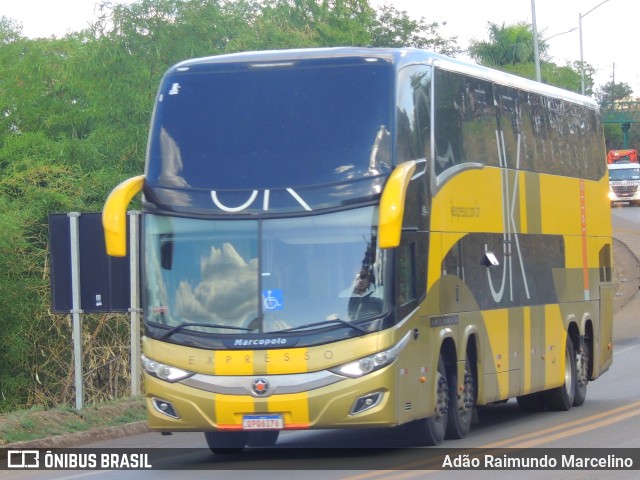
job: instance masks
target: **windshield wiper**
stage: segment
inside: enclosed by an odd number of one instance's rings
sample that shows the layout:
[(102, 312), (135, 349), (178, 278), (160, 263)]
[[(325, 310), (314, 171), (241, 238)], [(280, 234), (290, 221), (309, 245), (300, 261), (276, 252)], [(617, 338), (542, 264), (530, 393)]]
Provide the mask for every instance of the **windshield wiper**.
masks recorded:
[(289, 332), (294, 331), (315, 327), (330, 325), (332, 324), (345, 326), (351, 328), (364, 334), (369, 333), (363, 328), (346, 321), (338, 318), (333, 319), (321, 322), (307, 324), (286, 329), (277, 331), (277, 333)]
[(160, 340), (166, 340), (174, 334), (186, 328), (195, 327), (200, 327), (213, 328), (233, 330), (237, 330), (250, 332), (252, 329), (241, 327), (222, 325), (218, 324), (204, 323), (193, 323), (185, 322), (172, 328), (161, 337)]

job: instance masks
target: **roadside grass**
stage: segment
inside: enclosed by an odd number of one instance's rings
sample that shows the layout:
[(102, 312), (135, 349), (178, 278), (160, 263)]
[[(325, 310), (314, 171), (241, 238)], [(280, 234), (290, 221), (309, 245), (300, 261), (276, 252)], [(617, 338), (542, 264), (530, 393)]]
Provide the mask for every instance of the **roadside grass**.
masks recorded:
[(80, 412), (69, 406), (63, 406), (52, 409), (45, 409), (41, 407), (36, 407), (26, 410), (12, 412), (0, 415), (0, 447), (16, 442), (37, 440), (63, 434), (92, 430), (98, 428), (116, 426), (145, 420), (146, 416), (143, 398), (127, 398), (94, 405), (87, 405)]

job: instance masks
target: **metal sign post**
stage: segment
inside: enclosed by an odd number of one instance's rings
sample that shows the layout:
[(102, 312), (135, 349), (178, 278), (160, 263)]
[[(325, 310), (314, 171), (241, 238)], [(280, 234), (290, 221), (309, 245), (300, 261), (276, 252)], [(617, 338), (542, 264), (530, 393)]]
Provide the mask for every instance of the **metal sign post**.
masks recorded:
[(83, 409), (83, 378), (82, 355), (82, 327), (80, 291), (80, 255), (79, 232), (78, 220), (80, 215), (78, 212), (72, 212), (68, 214), (70, 224), (71, 274), (72, 300), (72, 308), (71, 310), (73, 329), (74, 364), (75, 382), (75, 403), (77, 411)]
[(52, 312), (72, 315), (73, 356), (75, 379), (75, 395), (76, 409), (82, 409), (84, 399), (83, 376), (83, 315), (95, 313), (126, 312), (131, 313), (131, 395), (138, 396), (141, 390), (140, 329), (141, 317), (139, 283), (139, 212), (132, 212), (129, 219), (130, 235), (129, 258), (113, 258), (106, 254), (103, 228), (100, 213), (73, 213), (49, 214), (49, 236), (51, 275)]
[(139, 396), (141, 391), (140, 386), (141, 359), (140, 342), (140, 315), (141, 311), (140, 306), (139, 281), (139, 255), (138, 253), (139, 221), (140, 212), (134, 211), (129, 212), (130, 240), (130, 245), (129, 249), (130, 255), (130, 316), (131, 360), (131, 393), (132, 397)]

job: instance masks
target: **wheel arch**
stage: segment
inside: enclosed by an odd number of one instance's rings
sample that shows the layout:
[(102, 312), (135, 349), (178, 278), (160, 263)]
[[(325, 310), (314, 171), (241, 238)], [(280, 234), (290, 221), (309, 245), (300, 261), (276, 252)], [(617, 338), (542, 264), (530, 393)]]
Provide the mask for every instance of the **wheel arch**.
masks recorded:
[(588, 345), (591, 358), (590, 358), (588, 370), (589, 380), (593, 380), (594, 370), (594, 355), (596, 354), (595, 349), (594, 340), (595, 342), (594, 333), (594, 328), (593, 321), (590, 316), (585, 318), (583, 333), (580, 344), (581, 349), (584, 342)]
[(595, 354), (594, 347), (594, 329), (593, 320), (590, 313), (588, 311), (582, 315), (578, 326), (578, 321), (574, 315), (570, 315), (568, 318), (568, 322), (567, 333), (573, 344), (575, 352), (579, 352), (582, 348), (583, 343), (588, 342), (588, 346), (590, 350), (592, 357), (589, 363), (589, 379), (593, 380), (593, 368), (594, 362), (593, 355)]
[(480, 347), (479, 335), (477, 332), (473, 332), (467, 338), (465, 350), (465, 357), (470, 361), (471, 371), (475, 385), (475, 399), (477, 402), (478, 394), (480, 389), (479, 380), (480, 382), (479, 371), (480, 366), (478, 362)]
[(448, 370), (452, 368), (456, 368), (458, 357), (456, 345), (453, 336), (448, 336), (444, 338), (443, 337), (440, 348), (440, 353), (442, 357), (445, 364), (445, 368)]

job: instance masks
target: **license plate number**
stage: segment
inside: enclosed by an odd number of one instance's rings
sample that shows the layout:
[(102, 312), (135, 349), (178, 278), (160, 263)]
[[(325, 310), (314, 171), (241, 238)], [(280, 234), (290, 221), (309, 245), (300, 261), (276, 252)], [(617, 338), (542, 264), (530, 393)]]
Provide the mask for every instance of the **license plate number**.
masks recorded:
[(243, 418), (243, 430), (279, 430), (284, 428), (284, 423), (282, 415), (245, 415)]

